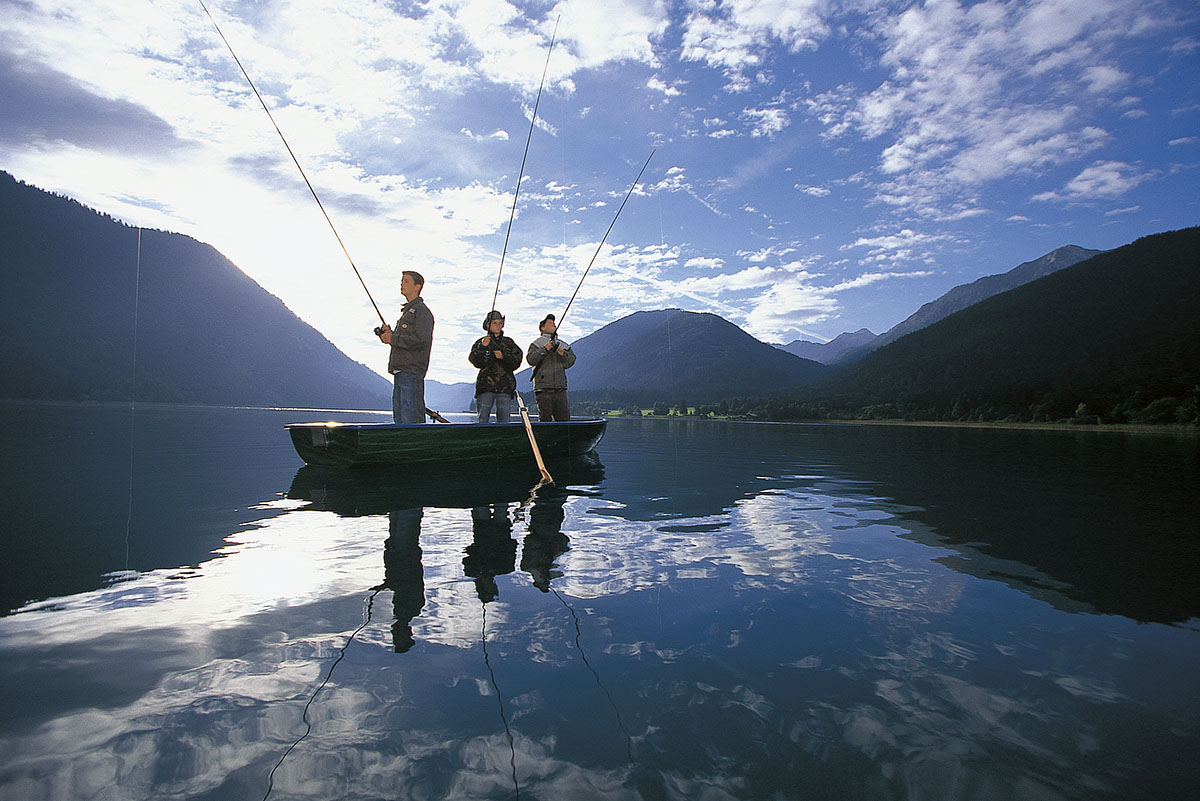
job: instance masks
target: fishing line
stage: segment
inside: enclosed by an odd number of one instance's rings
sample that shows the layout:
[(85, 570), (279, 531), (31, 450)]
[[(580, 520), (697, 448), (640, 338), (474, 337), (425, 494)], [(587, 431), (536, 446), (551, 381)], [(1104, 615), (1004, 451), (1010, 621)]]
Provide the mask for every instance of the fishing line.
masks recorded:
[(490, 663), (486, 642), (486, 603), (482, 603), (482, 610), (481, 642), (485, 665), (487, 667), (492, 685), (497, 695), (501, 717), (510, 748), (510, 762), (516, 797), (519, 801), (520, 791), (515, 764), (515, 748), (514, 739), (506, 717), (502, 695), (497, 683), (494, 672)]
[(134, 442), (135, 426), (138, 326), (138, 315), (140, 303), (140, 263), (142, 230), (140, 225), (137, 230), (137, 241), (135, 263), (135, 297), (133, 327), (131, 388), (130, 393), (130, 436), (129, 459), (129, 492), (127, 518), (125, 537), (125, 570), (129, 571), (129, 550), (134, 490), (134, 468), (135, 446)]
[(573, 609), (554, 588), (550, 586), (550, 590), (568, 611), (573, 619), (576, 632), (575, 645), (581, 656), (582, 661), (594, 677), (597, 684), (605, 695), (615, 715), (619, 727), (626, 739), (627, 756), (630, 763), (635, 763), (632, 748), (632, 738), (626, 729), (617, 706), (610, 693), (601, 680), (597, 672), (590, 663), (581, 643), (581, 633), (580, 622)]
[(386, 585), (381, 584), (373, 589), (367, 601), (364, 621), (349, 637), (340, 650), (339, 656), (331, 665), (325, 678), (310, 697), (303, 710), (302, 719), (306, 726), (305, 732), (288, 748), (270, 772), (268, 778), (268, 789), (262, 800), (267, 799), (273, 790), (273, 778), (276, 771), (291, 752), (311, 733), (312, 725), (308, 718), (309, 709), (320, 692), (331, 679), (333, 671), (344, 657), (347, 649), (356, 637), (371, 621), (374, 600), (378, 593), (384, 589)]
[(364, 281), (324, 206), (277, 123), (265, 101), (215, 20), (202, 0), (198, 0), (201, 6), (234, 59), (250, 87), (263, 108), (292, 159), (314, 199), (318, 205), (337, 241), (355, 273), (383, 325), (387, 324)]
[(509, 223), (506, 233), (491, 309), (495, 309), (501, 277), (514, 218), (525, 166), (532, 136), (536, 122), (538, 109), (550, 58), (555, 42), (558, 25), (561, 18), (561, 14), (556, 21), (541, 80), (531, 116), (530, 126), (520, 167), (510, 215)]
[(584, 272), (567, 305), (557, 323), (556, 328), (561, 328), (562, 322), (566, 315), (591, 267), (598, 255), (627, 201), (639, 182), (655, 151), (652, 150), (627, 193), (599, 244), (592, 258)]

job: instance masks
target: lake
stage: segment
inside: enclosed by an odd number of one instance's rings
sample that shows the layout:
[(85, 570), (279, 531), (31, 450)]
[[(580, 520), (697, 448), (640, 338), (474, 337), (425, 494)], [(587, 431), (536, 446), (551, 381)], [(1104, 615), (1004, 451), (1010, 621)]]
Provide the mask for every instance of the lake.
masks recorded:
[(279, 410), (5, 404), (3, 567), (0, 597), (0, 799), (1200, 799), (1200, 573), (1200, 439), (1188, 435), (614, 419), (594, 457), (549, 464), (558, 485), (537, 488), (533, 462), (420, 473), (323, 471), (302, 466), (282, 428), (287, 421), (371, 419), (370, 415)]

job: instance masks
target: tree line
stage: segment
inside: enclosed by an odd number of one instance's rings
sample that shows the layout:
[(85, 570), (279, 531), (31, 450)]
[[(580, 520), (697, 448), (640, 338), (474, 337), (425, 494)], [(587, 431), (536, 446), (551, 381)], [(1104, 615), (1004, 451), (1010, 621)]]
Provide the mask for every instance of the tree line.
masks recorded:
[(1200, 427), (1200, 383), (1183, 393), (1156, 396), (1141, 390), (1079, 393), (1066, 389), (1051, 390), (1023, 403), (963, 393), (941, 402), (898, 398), (893, 402), (857, 402), (852, 398), (827, 398), (783, 396), (755, 397), (736, 397), (709, 404), (689, 406), (683, 398), (672, 403), (659, 399), (649, 408), (586, 401), (572, 404), (573, 414), (583, 416), (613, 414), (638, 417), (678, 417), (757, 420), (783, 422), (870, 421), (1060, 424), (1087, 425), (1135, 424)]

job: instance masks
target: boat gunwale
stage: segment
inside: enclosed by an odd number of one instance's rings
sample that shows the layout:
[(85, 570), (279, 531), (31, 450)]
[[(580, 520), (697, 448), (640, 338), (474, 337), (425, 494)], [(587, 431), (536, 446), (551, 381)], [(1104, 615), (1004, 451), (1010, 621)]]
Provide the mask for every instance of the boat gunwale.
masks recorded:
[[(482, 423), (474, 421), (448, 424), (424, 423), (343, 422), (330, 421), (297, 422), (285, 424), (284, 429), (301, 428), (334, 428), (344, 430), (379, 430), (383, 429), (442, 430), (473, 428), (519, 427), (524, 425), (520, 419), (501, 423), (491, 422)], [(545, 421), (531, 420), (531, 424), (536, 427), (606, 425), (608, 421), (604, 418), (573, 418), (567, 421)]]

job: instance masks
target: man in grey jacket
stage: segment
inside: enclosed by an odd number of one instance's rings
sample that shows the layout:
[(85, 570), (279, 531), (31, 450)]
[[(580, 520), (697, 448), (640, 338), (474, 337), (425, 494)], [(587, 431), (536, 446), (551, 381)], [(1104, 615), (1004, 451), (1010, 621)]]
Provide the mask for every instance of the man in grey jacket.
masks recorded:
[(570, 415), (566, 391), (567, 383), (565, 371), (575, 363), (576, 357), (569, 344), (557, 337), (554, 314), (548, 314), (539, 325), (540, 337), (530, 344), (526, 354), (526, 361), (533, 367), (532, 374), (540, 422), (569, 421)]
[(395, 330), (386, 324), (375, 330), (382, 342), (391, 346), (388, 368), (394, 379), (393, 404), (394, 423), (423, 423), (425, 416), (424, 391), (424, 378), (428, 368), (433, 337), (434, 317), (420, 296), (424, 283), (423, 277), (417, 272), (408, 270), (402, 272), (401, 293), (407, 302), (403, 306)]

